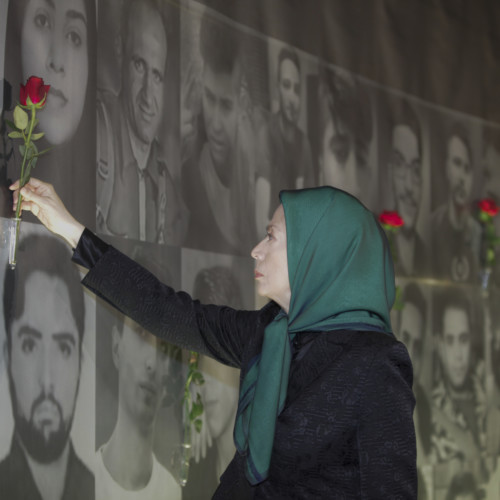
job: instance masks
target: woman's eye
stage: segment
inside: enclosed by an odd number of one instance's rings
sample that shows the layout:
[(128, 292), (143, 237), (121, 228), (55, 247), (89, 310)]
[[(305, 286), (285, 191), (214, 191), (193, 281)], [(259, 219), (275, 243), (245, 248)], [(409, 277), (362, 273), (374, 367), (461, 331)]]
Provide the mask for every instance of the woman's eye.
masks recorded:
[(50, 27), (49, 23), (49, 19), (47, 15), (43, 13), (38, 13), (35, 17), (34, 21), (36, 26), (40, 28), (48, 28)]
[(77, 32), (73, 31), (70, 31), (67, 35), (68, 40), (76, 47), (80, 47), (82, 43), (82, 40), (80, 36)]

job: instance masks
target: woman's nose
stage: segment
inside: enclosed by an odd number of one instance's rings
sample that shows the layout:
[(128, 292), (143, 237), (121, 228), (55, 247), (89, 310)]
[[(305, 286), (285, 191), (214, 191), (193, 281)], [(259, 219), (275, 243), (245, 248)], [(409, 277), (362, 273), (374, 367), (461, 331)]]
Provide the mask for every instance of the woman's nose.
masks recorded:
[(250, 254), (253, 259), (258, 260), (260, 257), (261, 259), (261, 248), (262, 241), (261, 241), (253, 248)]
[(63, 52), (63, 48), (62, 44), (57, 41), (54, 37), (50, 46), (49, 52), (47, 58), (47, 64), (49, 69), (57, 73), (64, 71)]

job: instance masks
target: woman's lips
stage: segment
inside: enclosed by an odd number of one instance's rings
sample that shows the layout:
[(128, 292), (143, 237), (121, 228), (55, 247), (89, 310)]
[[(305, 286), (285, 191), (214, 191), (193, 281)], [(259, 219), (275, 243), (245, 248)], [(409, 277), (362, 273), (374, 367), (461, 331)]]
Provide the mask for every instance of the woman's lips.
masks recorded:
[(254, 271), (254, 275), (255, 279), (259, 278), (263, 276), (264, 275), (257, 271)]
[(48, 94), (47, 98), (48, 102), (49, 100), (53, 102), (56, 106), (60, 106), (60, 107), (64, 106), (67, 102), (68, 100), (63, 92), (56, 88), (52, 87), (51, 88)]

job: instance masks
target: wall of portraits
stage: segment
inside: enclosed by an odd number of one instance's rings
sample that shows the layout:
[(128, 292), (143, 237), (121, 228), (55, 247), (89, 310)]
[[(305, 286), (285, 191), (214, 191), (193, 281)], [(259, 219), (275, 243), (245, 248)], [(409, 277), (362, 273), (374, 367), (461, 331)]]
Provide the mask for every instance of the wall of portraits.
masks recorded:
[[(67, 207), (81, 222), (174, 287), (181, 288), (203, 302), (252, 309), (264, 304), (254, 293), (251, 249), (261, 237), (279, 201), (279, 190), (332, 184), (353, 194), (375, 213), (396, 209), (406, 222), (395, 238), (397, 280), (404, 307), (391, 313), (395, 335), (407, 346), (413, 363), (420, 499), (500, 498), (500, 253), (486, 289), (480, 283), (486, 269), (483, 230), (477, 215), (477, 201), (488, 196), (500, 204), (500, 125), (471, 114), (423, 98), (430, 85), (423, 75), (413, 75), (411, 85), (397, 75), (402, 56), (393, 45), (381, 43), (380, 66), (395, 77), (367, 78), (374, 73), (361, 52), (376, 31), (365, 32), (348, 20), (360, 17), (348, 9), (325, 8), (324, 23), (338, 12), (343, 29), (320, 34), (308, 24), (278, 22), (279, 9), (301, 10), (292, 3), (275, 2), (263, 16), (261, 1), (248, 23), (222, 3), (190, 0), (1, 0), (0, 5), (0, 75), (2, 82), (0, 136), (0, 224), (3, 232), (12, 213), (8, 184), (19, 176), (20, 156), (16, 142), (8, 138), (5, 119), (11, 119), (21, 82), (34, 73), (52, 87), (44, 110), (39, 113), (44, 146), (53, 148), (37, 164), (34, 175), (53, 184)], [(27, 214), (23, 219), (17, 271), (8, 269), (5, 234), (0, 232), (0, 281), (2, 288), (0, 346), (0, 497), (19, 498), (51, 497), (78, 499), (166, 498), (192, 500), (211, 498), (219, 477), (235, 451), (232, 437), (239, 373), (202, 356), (198, 362), (206, 383), (198, 388), (204, 405), (202, 432), (193, 432), (188, 481), (183, 485), (182, 453), (186, 424), (182, 397), (190, 354), (158, 340), (80, 286), (82, 272), (70, 262), (70, 251)], [(379, 29), (397, 31), (409, 15), (387, 0), (387, 17)], [(454, 10), (442, 7), (443, 25), (455, 29)], [(426, 46), (412, 53), (433, 58)], [(344, 42), (357, 37), (362, 41), (355, 46)], [(494, 223), (500, 235), (500, 215)], [(449, 90), (462, 96), (463, 88)]]

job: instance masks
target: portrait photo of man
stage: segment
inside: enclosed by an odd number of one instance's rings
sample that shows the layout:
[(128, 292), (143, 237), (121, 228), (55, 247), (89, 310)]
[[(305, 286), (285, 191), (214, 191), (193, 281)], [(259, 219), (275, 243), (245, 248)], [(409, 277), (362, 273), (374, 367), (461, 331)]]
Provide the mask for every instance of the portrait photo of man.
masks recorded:
[(3, 288), (3, 303), (6, 338), (4, 349), (14, 424), (10, 450), (0, 464), (0, 490), (2, 497), (16, 499), (26, 498), (39, 499), (87, 500), (94, 498), (94, 476), (75, 451), (71, 435), (80, 385), (85, 308), (83, 291), (78, 270), (71, 261), (69, 251), (62, 241), (48, 235), (30, 234), (21, 240), (16, 269), (5, 269)]
[(99, 90), (97, 108), (98, 140), (97, 151), (97, 229), (99, 233), (158, 243), (179, 244), (185, 225), (182, 213), (183, 205), (169, 168), (163, 157), (160, 144), (163, 122), (169, 104), (165, 100), (167, 80), (173, 76), (168, 74), (169, 58), (175, 57), (176, 47), (166, 27), (178, 22), (178, 17), (168, 18), (155, 0), (124, 0), (121, 12), (121, 39), (121, 83), (118, 95), (113, 92), (114, 88)]
[(394, 202), (394, 207), (405, 223), (394, 236), (397, 258), (395, 262), (395, 269), (397, 274), (403, 276), (423, 276), (428, 274), (428, 254), (427, 245), (417, 228), (422, 204), (424, 176), (422, 133), (421, 123), (415, 110), (408, 100), (393, 97), (388, 108), (388, 138), (387, 171), (393, 194)]
[[(196, 398), (198, 393), (204, 406), (201, 432), (197, 432), (193, 429), (191, 433), (192, 450), (187, 483), (183, 489), (183, 500), (196, 500), (204, 498), (211, 498), (219, 483), (220, 476), (235, 454), (236, 450), (233, 438), (233, 430), (238, 401), (239, 369), (220, 363), (216, 359), (200, 353), (198, 359), (198, 367), (205, 381), (202, 385), (191, 384), (192, 397)], [(182, 249), (182, 289), (203, 304), (225, 305), (234, 308), (254, 309), (255, 305), (255, 297), (251, 288), (243, 285), (253, 271), (252, 263), (247, 258), (191, 249)]]
[[(439, 168), (444, 170), (447, 186), (447, 198), (443, 204), (435, 209), (431, 218), (431, 243), (433, 247), (432, 269), (434, 277), (460, 282), (472, 282), (478, 280), (481, 229), (479, 224), (472, 214), (472, 208), (474, 181), (474, 158), (471, 145), (470, 132), (462, 122), (453, 122), (446, 134), (443, 163), (433, 167), (433, 171)], [(432, 185), (437, 187), (438, 183)]]
[[(184, 102), (193, 85), (200, 89), (196, 97), (189, 98), (191, 102), (183, 108), (183, 130), (194, 128), (188, 150), (183, 153), (182, 175), (183, 193), (190, 215), (188, 232), (184, 243), (186, 247), (229, 254), (247, 254), (255, 238), (254, 224), (255, 196), (255, 158), (253, 125), (248, 114), (247, 100), (242, 98), (245, 93), (245, 72), (241, 51), (241, 34), (233, 26), (214, 17), (208, 8), (200, 12), (193, 8), (186, 23), (194, 33), (189, 45), (183, 46), (185, 87), (181, 89)], [(186, 113), (190, 118), (190, 126), (184, 125)]]
[[(174, 447), (181, 441), (181, 409), (180, 399), (181, 369), (180, 350), (154, 336), (129, 318), (99, 301), (96, 316), (97, 339), (96, 374), (96, 466), (95, 471), (96, 499), (105, 500), (137, 499), (142, 500), (169, 498), (181, 500), (181, 488), (177, 481), (175, 465), (172, 461)], [(175, 283), (178, 279), (175, 269), (177, 249), (147, 243), (121, 242), (116, 237), (111, 242), (153, 272), (167, 283)]]
[(303, 106), (305, 81), (298, 52), (290, 46), (282, 46), (276, 54), (275, 72), (271, 72), (272, 84), (277, 95), (278, 110), (270, 114), (264, 126), (259, 129), (258, 136), (259, 158), (256, 175), (256, 207), (257, 227), (261, 229), (267, 225), (273, 214), (279, 199), (279, 191), (283, 189), (299, 189), (311, 184), (313, 176), (313, 164), (310, 144), (307, 135), (299, 126), (299, 120)]
[(351, 73), (339, 68), (320, 66), (316, 93), (311, 92), (317, 112), (310, 119), (315, 126), (316, 133), (310, 132), (311, 141), (316, 134), (314, 149), (318, 165), (317, 181), (319, 185), (329, 185), (343, 190), (357, 197), (369, 208), (374, 210), (377, 200), (377, 193), (373, 186), (377, 173), (373, 147), (375, 126), (373, 110), (372, 96), (368, 88)]
[(173, 475), (157, 459), (154, 452), (154, 431), (160, 408), (165, 396), (170, 346), (143, 329), (127, 317), (121, 316), (112, 329), (112, 355), (114, 364), (118, 374), (118, 411), (115, 426), (109, 440), (97, 450), (96, 481), (96, 499), (105, 500), (120, 500), (131, 496), (143, 500), (160, 498), (164, 496), (173, 499), (181, 499), (181, 490)]
[(434, 303), (437, 354), (439, 359), (440, 375), (435, 384), (432, 395), (432, 408), (434, 429), (432, 441), (436, 458), (438, 462), (479, 460), (486, 443), (485, 425), (486, 413), (486, 395), (484, 385), (484, 372), (482, 360), (478, 356), (474, 348), (474, 337), (478, 334), (474, 329), (472, 301), (463, 288), (447, 287), (436, 292)]

